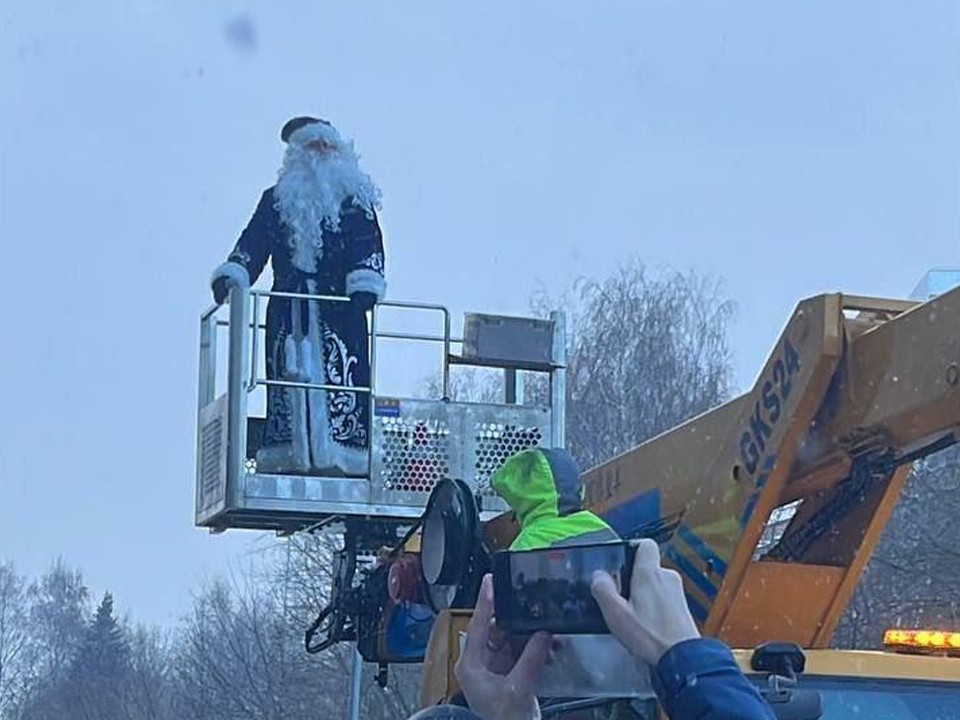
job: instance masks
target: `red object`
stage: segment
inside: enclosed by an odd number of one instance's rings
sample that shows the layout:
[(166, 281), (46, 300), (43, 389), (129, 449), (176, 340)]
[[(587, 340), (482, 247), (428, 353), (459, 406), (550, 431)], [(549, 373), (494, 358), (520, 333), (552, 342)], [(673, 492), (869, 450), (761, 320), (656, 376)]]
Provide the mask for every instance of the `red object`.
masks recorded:
[(418, 602), (422, 600), (422, 595), (420, 583), (420, 572), (419, 559), (412, 555), (403, 555), (391, 566), (388, 572), (388, 590), (390, 598), (394, 603), (409, 602)]

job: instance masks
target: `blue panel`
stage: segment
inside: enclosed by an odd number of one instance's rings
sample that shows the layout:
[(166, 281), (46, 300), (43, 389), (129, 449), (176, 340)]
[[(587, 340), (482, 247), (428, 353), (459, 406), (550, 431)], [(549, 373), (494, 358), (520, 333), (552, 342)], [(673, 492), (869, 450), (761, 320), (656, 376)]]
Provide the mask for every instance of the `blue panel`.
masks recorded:
[(739, 520), (739, 524), (741, 529), (745, 527), (752, 515), (760, 494), (760, 490), (756, 490), (750, 495)]
[(388, 655), (395, 658), (416, 659), (424, 656), (435, 617), (427, 607), (423, 605), (406, 606), (394, 607), (392, 613), (388, 619), (385, 631), (385, 637)]
[(704, 540), (699, 537), (689, 528), (681, 524), (677, 530), (677, 535), (692, 548), (701, 559), (710, 564), (715, 571), (722, 577), (726, 575), (728, 567), (726, 562), (711, 549)]
[(387, 398), (376, 398), (374, 402), (374, 415), (378, 417), (400, 417), (400, 404), (399, 400)]
[(653, 525), (661, 519), (660, 489), (652, 489), (608, 510), (602, 517), (622, 538), (629, 539), (638, 531), (645, 527)]
[(705, 622), (708, 616), (708, 611), (694, 598), (690, 594), (685, 594), (689, 609), (694, 618), (701, 623)]
[(667, 557), (678, 569), (688, 579), (702, 592), (711, 599), (715, 598), (717, 594), (717, 587), (685, 557), (669, 544), (664, 549), (664, 553)]
[(776, 454), (765, 457), (762, 468), (763, 472), (758, 476), (755, 482), (756, 489), (749, 498), (739, 519), (740, 528), (744, 528), (749, 521), (753, 513), (760, 494), (765, 486), (769, 478), (769, 474), (775, 464), (776, 458)]

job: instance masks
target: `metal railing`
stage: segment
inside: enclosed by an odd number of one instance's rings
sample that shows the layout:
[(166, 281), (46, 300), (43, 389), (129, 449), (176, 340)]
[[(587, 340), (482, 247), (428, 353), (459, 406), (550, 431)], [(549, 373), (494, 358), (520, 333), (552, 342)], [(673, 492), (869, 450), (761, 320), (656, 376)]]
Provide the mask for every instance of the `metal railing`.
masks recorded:
[[(319, 391), (345, 391), (368, 395), (370, 419), (374, 417), (378, 365), (377, 341), (381, 339), (439, 343), (443, 345), (442, 370), (442, 401), (450, 400), (450, 358), (452, 345), (462, 343), (462, 338), (453, 338), (451, 330), (451, 315), (449, 309), (439, 304), (402, 301), (385, 301), (375, 304), (371, 311), (368, 331), (370, 384), (366, 386), (350, 386), (271, 379), (258, 375), (259, 333), (266, 330), (266, 322), (260, 322), (261, 299), (282, 298), (312, 302), (350, 303), (349, 297), (260, 290), (234, 284), (229, 291), (229, 320), (217, 318), (219, 305), (212, 306), (201, 315), (198, 402), (200, 409), (217, 398), (217, 327), (225, 327), (229, 330), (227, 384), (228, 460), (227, 467), (228, 477), (236, 477), (246, 460), (246, 395), (261, 387), (279, 387)], [(436, 312), (442, 316), (443, 329), (440, 335), (378, 330), (378, 311), (384, 308)], [(373, 448), (367, 447), (368, 456)]]
[[(371, 311), (371, 321), (369, 330), (371, 378), (375, 378), (376, 339), (384, 339), (442, 343), (444, 357), (442, 363), (442, 399), (449, 400), (450, 364), (448, 360), (453, 345), (463, 343), (462, 338), (452, 336), (450, 311), (444, 306), (435, 304), (394, 301), (383, 301), (376, 304)], [(376, 330), (377, 312), (381, 308), (411, 309), (440, 312), (443, 316), (443, 335), (433, 335), (418, 333), (406, 333)], [(259, 320), (259, 298), (280, 297), (310, 301), (349, 302), (349, 298), (341, 296), (330, 296), (256, 290), (250, 290), (248, 294), (253, 298), (252, 315)], [(339, 385), (323, 385), (256, 378), (256, 365), (252, 364), (246, 389), (251, 392), (259, 386), (272, 385), (297, 388), (334, 391), (345, 389)], [(213, 353), (213, 327), (231, 327), (233, 321), (219, 320), (211, 324), (210, 319), (221, 306), (214, 305), (201, 316), (201, 353), (208, 349)], [(248, 320), (246, 326), (257, 331), (252, 334), (250, 357), (255, 362), (259, 349), (259, 330), (266, 330), (266, 324), (258, 322), (256, 327)], [(201, 403), (212, 400), (212, 389), (204, 393), (206, 380), (201, 378)], [(201, 357), (201, 368), (207, 363), (215, 364), (215, 354)], [(351, 387), (351, 391), (366, 392), (374, 391), (373, 387)]]

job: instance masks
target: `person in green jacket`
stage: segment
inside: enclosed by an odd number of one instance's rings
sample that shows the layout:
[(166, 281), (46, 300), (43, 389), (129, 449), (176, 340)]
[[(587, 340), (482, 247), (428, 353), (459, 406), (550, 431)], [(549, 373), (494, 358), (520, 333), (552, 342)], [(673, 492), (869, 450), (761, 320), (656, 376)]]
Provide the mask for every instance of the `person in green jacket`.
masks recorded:
[(621, 540), (608, 524), (592, 512), (583, 508), (584, 488), (576, 462), (569, 453), (562, 449), (533, 448), (522, 451), (509, 458), (491, 478), (491, 486), (508, 504), (516, 516), (522, 530), (511, 545), (509, 550), (526, 550), (604, 542), (615, 542)]

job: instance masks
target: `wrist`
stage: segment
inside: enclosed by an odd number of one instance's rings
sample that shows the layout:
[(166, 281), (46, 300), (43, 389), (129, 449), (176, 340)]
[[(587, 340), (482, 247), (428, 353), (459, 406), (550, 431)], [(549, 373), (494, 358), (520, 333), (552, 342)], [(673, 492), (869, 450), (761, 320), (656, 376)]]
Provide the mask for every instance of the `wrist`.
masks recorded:
[(700, 633), (694, 630), (689, 632), (679, 633), (672, 636), (670, 638), (658, 639), (653, 649), (653, 653), (652, 664), (656, 664), (669, 652), (674, 648), (686, 642), (693, 640), (700, 639)]
[(724, 643), (713, 638), (695, 637), (676, 643), (661, 657), (654, 667), (651, 676), (655, 692), (661, 701), (669, 700), (679, 694), (687, 687), (695, 684), (704, 673), (714, 673), (726, 669), (739, 670), (736, 662), (728, 646)]

